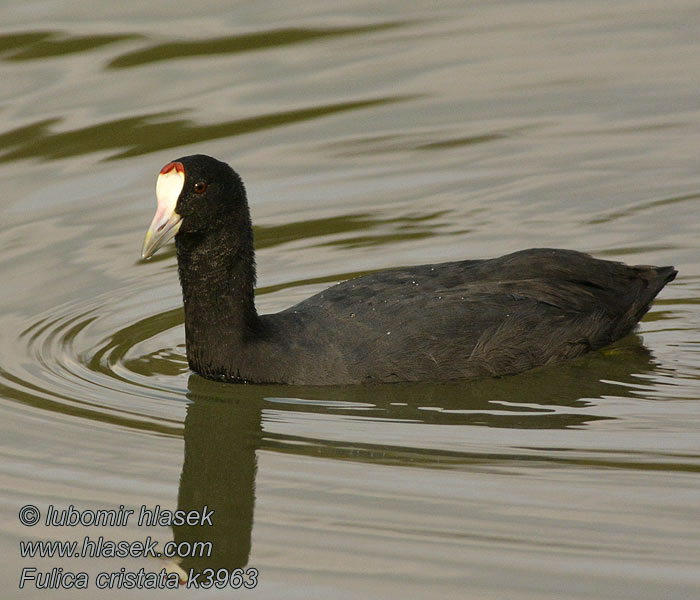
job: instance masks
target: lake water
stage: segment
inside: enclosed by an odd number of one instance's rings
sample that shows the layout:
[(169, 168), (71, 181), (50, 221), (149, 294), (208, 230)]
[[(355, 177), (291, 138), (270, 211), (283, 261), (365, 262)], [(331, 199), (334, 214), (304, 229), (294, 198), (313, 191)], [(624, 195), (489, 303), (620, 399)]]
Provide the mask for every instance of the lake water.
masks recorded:
[[(75, 598), (76, 591), (18, 589), (22, 568), (89, 573), (91, 597), (170, 598), (171, 590), (95, 590), (98, 573), (176, 570), (175, 562), (151, 557), (22, 558), (20, 540), (105, 540), (211, 541), (210, 558), (184, 557), (179, 569), (258, 569), (256, 590), (190, 590), (187, 597), (325, 598), (691, 599), (700, 597), (700, 112), (700, 4), (691, 0), (411, 2), (134, 2), (48, 2), (8, 0), (0, 8), (0, 274), (0, 485), (3, 598)], [(148, 263), (139, 262), (141, 244), (155, 207), (154, 179), (165, 162), (199, 151), (232, 163), (246, 181), (256, 233), (260, 311), (275, 312), (354, 274), (402, 265), (494, 256), (533, 246), (568, 247), (624, 262), (677, 266), (679, 278), (665, 289), (635, 335), (578, 361), (509, 378), (439, 385), (397, 385), (324, 389), (214, 384), (187, 371), (181, 299), (172, 244)], [(83, 527), (22, 526), (17, 513), (25, 505), (63, 509), (214, 509), (213, 526)]]

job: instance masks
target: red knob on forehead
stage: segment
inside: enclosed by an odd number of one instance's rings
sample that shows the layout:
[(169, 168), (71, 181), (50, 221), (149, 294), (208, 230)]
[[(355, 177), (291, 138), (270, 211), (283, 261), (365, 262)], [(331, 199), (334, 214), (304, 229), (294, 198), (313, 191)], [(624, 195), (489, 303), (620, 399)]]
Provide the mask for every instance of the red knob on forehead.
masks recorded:
[(175, 161), (167, 164), (161, 169), (160, 174), (166, 174), (173, 170), (173, 169), (180, 173), (184, 173), (184, 165), (180, 162)]

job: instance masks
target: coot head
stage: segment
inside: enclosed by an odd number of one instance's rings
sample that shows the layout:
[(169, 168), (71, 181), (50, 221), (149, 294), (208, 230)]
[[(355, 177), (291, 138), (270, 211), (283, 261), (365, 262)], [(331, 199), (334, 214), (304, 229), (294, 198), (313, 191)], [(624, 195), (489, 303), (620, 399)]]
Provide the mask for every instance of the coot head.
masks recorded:
[(142, 258), (148, 259), (163, 245), (178, 234), (205, 235), (212, 230), (235, 227), (236, 223), (247, 222), (248, 211), (244, 186), (238, 174), (227, 164), (205, 155), (193, 155), (180, 158), (165, 165), (159, 173), (156, 184), (157, 210), (146, 235), (142, 250)]

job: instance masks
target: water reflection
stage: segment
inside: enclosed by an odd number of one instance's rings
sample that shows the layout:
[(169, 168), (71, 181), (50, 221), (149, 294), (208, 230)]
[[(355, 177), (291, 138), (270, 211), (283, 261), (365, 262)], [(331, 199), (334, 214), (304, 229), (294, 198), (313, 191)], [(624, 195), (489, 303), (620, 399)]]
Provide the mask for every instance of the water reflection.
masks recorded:
[(13, 33), (0, 36), (0, 51), (15, 50), (1, 57), (6, 61), (21, 61), (41, 59), (52, 57), (59, 57), (80, 52), (86, 52), (108, 45), (128, 40), (139, 39), (143, 36), (136, 34), (111, 34), (76, 36), (60, 32), (45, 31), (41, 32)]
[(107, 67), (114, 68), (124, 68), (144, 65), (156, 62), (192, 57), (243, 53), (264, 49), (300, 44), (321, 39), (378, 32), (397, 27), (402, 23), (384, 23), (372, 25), (341, 27), (311, 28), (284, 28), (222, 37), (188, 41), (182, 40), (154, 44), (144, 49), (128, 52), (113, 58)]
[[(610, 418), (581, 410), (590, 407), (595, 399), (620, 393), (620, 384), (637, 382), (635, 375), (652, 372), (654, 368), (653, 358), (637, 335), (631, 335), (615, 345), (568, 363), (541, 368), (514, 376), (442, 383), (404, 383), (366, 386), (337, 386), (329, 387), (261, 385), (241, 386), (210, 381), (193, 374), (189, 380), (189, 398), (198, 401), (203, 399), (234, 404), (242, 401), (263, 406), (269, 411), (326, 414), (348, 417), (444, 425), (474, 425), (503, 428), (534, 429), (557, 429), (582, 426), (593, 421)], [(273, 436), (266, 436), (264, 444), (282, 442)]]
[[(186, 58), (219, 55), (227, 55), (305, 43), (323, 39), (380, 32), (402, 26), (400, 21), (365, 25), (338, 27), (290, 27), (212, 38), (151, 43), (146, 48), (125, 52), (114, 57), (106, 66), (116, 69), (140, 66), (156, 62)], [(80, 52), (86, 52), (119, 42), (145, 39), (144, 35), (129, 33), (77, 35), (59, 31), (31, 31), (27, 32), (14, 32), (0, 35), (0, 52), (4, 53), (3, 61), (23, 61), (65, 56)]]
[(413, 96), (386, 96), (361, 100), (341, 102), (290, 110), (279, 111), (208, 125), (202, 125), (183, 118), (175, 118), (185, 111), (169, 111), (119, 119), (59, 132), (53, 131), (53, 127), (61, 123), (61, 119), (43, 119), (32, 124), (2, 133), (0, 137), (0, 146), (5, 151), (0, 156), (0, 162), (34, 158), (53, 160), (114, 150), (113, 159), (137, 156), (165, 149), (256, 132), (310, 120), (338, 113), (380, 106), (410, 100)]
[[(409, 422), (436, 425), (465, 425), (527, 429), (536, 428), (559, 429), (580, 427), (605, 417), (575, 410), (589, 405), (587, 398), (597, 398), (618, 390), (620, 386), (601, 380), (628, 381), (636, 373), (646, 372), (654, 368), (651, 357), (636, 335), (603, 353), (596, 353), (574, 364), (539, 370), (511, 377), (439, 385), (401, 384), (365, 387), (355, 386), (329, 388), (233, 385), (209, 381), (193, 374), (188, 379), (188, 404), (184, 430), (185, 452), (178, 496), (178, 510), (201, 510), (205, 505), (216, 512), (211, 526), (174, 526), (173, 535), (177, 542), (212, 541), (212, 554), (207, 557), (188, 557), (179, 566), (186, 572), (225, 568), (230, 570), (243, 567), (249, 562), (254, 517), (257, 452), (266, 450), (322, 458), (427, 467), (450, 468), (517, 460), (526, 461), (581, 462), (577, 458), (504, 451), (498, 454), (483, 452), (463, 452), (377, 443), (362, 443), (275, 432), (264, 425), (272, 419), (285, 419), (285, 414), (302, 413), (332, 414), (336, 418), (365, 419), (369, 428), (378, 420), (401, 423)], [(616, 466), (612, 458), (605, 466)]]
[(177, 509), (201, 511), (204, 506), (214, 511), (211, 525), (173, 527), (175, 542), (212, 541), (212, 554), (207, 557), (192, 557), (184, 560), (180, 566), (187, 572), (191, 569), (198, 571), (208, 568), (232, 570), (246, 565), (250, 554), (254, 507), (255, 502), (256, 450), (260, 446), (262, 405), (247, 398), (220, 402), (214, 398), (197, 393), (197, 381), (190, 383), (189, 397), (193, 402), (188, 407), (184, 430), (185, 454), (177, 502)]

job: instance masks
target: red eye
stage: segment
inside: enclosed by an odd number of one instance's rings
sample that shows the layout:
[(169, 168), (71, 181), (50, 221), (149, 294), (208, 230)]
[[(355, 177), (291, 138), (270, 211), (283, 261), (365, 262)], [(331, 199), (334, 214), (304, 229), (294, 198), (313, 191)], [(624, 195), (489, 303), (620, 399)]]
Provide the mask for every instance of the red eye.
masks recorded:
[(204, 193), (205, 192), (207, 188), (207, 184), (203, 181), (198, 181), (200, 182), (195, 183), (194, 188), (195, 193), (200, 194)]

